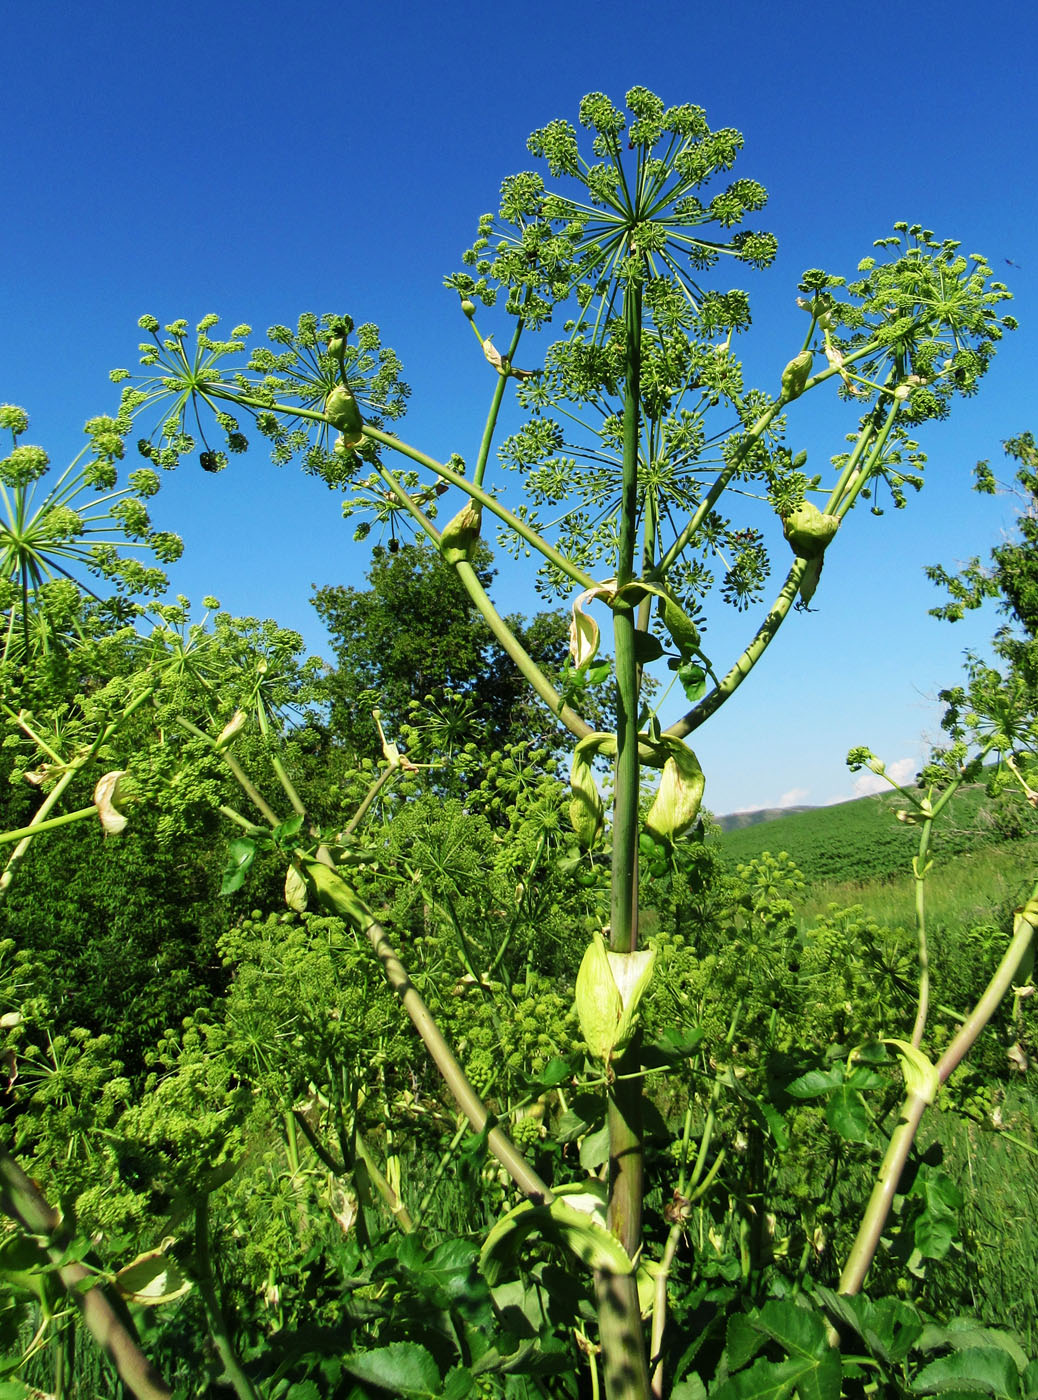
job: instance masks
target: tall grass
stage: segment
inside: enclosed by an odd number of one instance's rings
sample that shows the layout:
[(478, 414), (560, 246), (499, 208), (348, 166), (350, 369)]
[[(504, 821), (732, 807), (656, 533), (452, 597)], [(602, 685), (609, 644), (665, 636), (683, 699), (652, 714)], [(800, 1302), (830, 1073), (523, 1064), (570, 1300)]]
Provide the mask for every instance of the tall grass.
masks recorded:
[[(928, 878), (926, 894), (927, 924), (965, 929), (974, 924), (1003, 922), (1027, 897), (1038, 875), (1038, 839), (1028, 839), (936, 859)], [(861, 904), (867, 915), (886, 928), (914, 928), (914, 882), (909, 865), (903, 875), (863, 880), (824, 880), (811, 883), (799, 902), (798, 913), (801, 930), (810, 928), (833, 902), (843, 907)]]

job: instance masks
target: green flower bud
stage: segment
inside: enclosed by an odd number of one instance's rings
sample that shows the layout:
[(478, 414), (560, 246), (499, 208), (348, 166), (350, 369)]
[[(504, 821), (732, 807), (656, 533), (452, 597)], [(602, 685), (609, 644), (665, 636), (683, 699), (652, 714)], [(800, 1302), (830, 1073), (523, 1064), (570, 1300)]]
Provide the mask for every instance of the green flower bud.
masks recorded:
[(248, 718), (247, 713), (241, 710), (236, 710), (215, 741), (214, 748), (216, 752), (221, 752), (230, 746), (246, 724)]
[(290, 865), (287, 870), (284, 891), (286, 905), (291, 909), (302, 914), (306, 910), (308, 901), (308, 894), (306, 881), (295, 865)]
[(363, 436), (363, 420), (356, 400), (352, 393), (343, 385), (337, 385), (327, 397), (324, 410), (326, 417), (342, 434), (347, 444), (352, 445), (358, 443)]
[(669, 753), (664, 763), (660, 785), (646, 821), (646, 831), (655, 840), (670, 844), (692, 825), (697, 818), (705, 787), (705, 778), (695, 755), (680, 739), (668, 738), (663, 741)]
[(444, 527), (439, 546), (441, 554), (447, 563), (452, 564), (463, 561), (471, 561), (474, 555), (475, 547), (480, 535), (482, 512), (482, 506), (470, 499), (458, 514)]
[(472, 320), (476, 311), (475, 303), (470, 298), (463, 298), (461, 302), (461, 308), (464, 314), (468, 319)]
[(830, 514), (824, 514), (812, 503), (806, 501), (783, 520), (784, 535), (797, 556), (809, 560), (820, 559), (839, 528), (840, 517)]
[(788, 402), (798, 397), (803, 393), (810, 375), (813, 362), (813, 353), (809, 350), (802, 351), (788, 363), (782, 375), (780, 397), (783, 402)]
[(658, 610), (666, 628), (683, 659), (688, 659), (698, 651), (700, 640), (699, 630), (675, 599), (666, 594), (660, 593), (659, 598)]
[(603, 935), (596, 931), (578, 970), (575, 991), (575, 1004), (582, 1035), (592, 1055), (606, 1062), (624, 1052), (635, 1034), (640, 1002), (651, 981), (656, 955), (654, 950), (641, 950), (630, 953), (618, 953), (607, 949)]

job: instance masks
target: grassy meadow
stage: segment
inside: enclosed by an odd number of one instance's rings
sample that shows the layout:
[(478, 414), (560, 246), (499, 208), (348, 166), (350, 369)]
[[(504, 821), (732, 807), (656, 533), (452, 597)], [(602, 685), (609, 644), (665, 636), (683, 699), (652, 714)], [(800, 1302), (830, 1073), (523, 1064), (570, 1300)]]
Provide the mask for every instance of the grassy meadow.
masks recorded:
[[(802, 871), (807, 887), (797, 904), (801, 926), (808, 929), (831, 904), (863, 906), (866, 914), (885, 927), (914, 927), (914, 895), (912, 859), (917, 850), (918, 828), (897, 821), (896, 812), (907, 804), (893, 793), (795, 813), (721, 832), (716, 838), (725, 857), (740, 864), (767, 852), (786, 852)], [(931, 852), (934, 863), (927, 884), (928, 922), (962, 928), (979, 923), (998, 923), (1027, 897), (1038, 874), (1038, 821), (1023, 819), (1022, 834), (1006, 838), (1008, 798), (991, 799), (981, 784), (964, 789), (935, 827)], [(1015, 813), (1023, 806), (1014, 800)]]

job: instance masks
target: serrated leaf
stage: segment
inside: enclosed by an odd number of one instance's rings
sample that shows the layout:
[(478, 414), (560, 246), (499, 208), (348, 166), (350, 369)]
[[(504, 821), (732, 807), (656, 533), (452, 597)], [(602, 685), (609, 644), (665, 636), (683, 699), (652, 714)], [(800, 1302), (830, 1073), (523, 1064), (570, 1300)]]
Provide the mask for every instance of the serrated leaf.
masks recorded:
[(230, 842), (227, 849), (227, 861), (225, 865), (219, 894), (223, 896), (236, 892), (243, 884), (256, 854), (256, 843), (249, 838), (243, 837)]
[(840, 1084), (833, 1092), (826, 1106), (826, 1118), (832, 1128), (846, 1141), (857, 1142), (867, 1142), (868, 1120), (864, 1102), (860, 1093), (846, 1084)]
[[(748, 1369), (732, 1376), (713, 1392), (710, 1400), (784, 1400), (798, 1387), (805, 1376), (817, 1363), (801, 1358), (794, 1358), (775, 1362), (761, 1358)], [(833, 1400), (837, 1400), (839, 1393), (838, 1387)]]
[(787, 1299), (773, 1299), (766, 1303), (757, 1317), (752, 1319), (753, 1325), (773, 1338), (788, 1354), (819, 1357), (824, 1355), (829, 1347), (824, 1320), (817, 1311), (804, 1308)]
[(304, 814), (295, 814), (274, 828), (272, 834), (273, 840), (279, 844), (299, 832), (304, 822)]
[(915, 1376), (912, 1389), (919, 1394), (937, 1394), (953, 1389), (1002, 1397), (1006, 1400), (1017, 1400), (1021, 1393), (1019, 1372), (1011, 1356), (1001, 1349), (969, 1347), (936, 1359)]
[(808, 1099), (827, 1093), (838, 1084), (842, 1083), (842, 1068), (825, 1072), (817, 1069), (808, 1071), (785, 1086), (786, 1092), (795, 1098)]
[(693, 1374), (673, 1387), (670, 1392), (670, 1400), (707, 1400), (707, 1391), (703, 1382), (697, 1374)]
[(433, 1357), (422, 1345), (409, 1342), (396, 1342), (384, 1347), (376, 1348), (345, 1358), (343, 1363), (346, 1370), (357, 1379), (397, 1394), (426, 1396), (436, 1394), (440, 1387), (440, 1372)]
[(574, 1070), (573, 1066), (566, 1060), (559, 1057), (552, 1057), (540, 1073), (534, 1078), (533, 1083), (547, 1089), (555, 1087), (572, 1077)]
[(475, 1391), (473, 1374), (467, 1367), (457, 1366), (450, 1371), (446, 1377), (441, 1395), (443, 1400), (467, 1400)]
[(729, 1372), (734, 1372), (743, 1368), (764, 1346), (766, 1339), (765, 1333), (755, 1325), (753, 1320), (746, 1313), (734, 1313), (729, 1320), (726, 1331), (725, 1354)]

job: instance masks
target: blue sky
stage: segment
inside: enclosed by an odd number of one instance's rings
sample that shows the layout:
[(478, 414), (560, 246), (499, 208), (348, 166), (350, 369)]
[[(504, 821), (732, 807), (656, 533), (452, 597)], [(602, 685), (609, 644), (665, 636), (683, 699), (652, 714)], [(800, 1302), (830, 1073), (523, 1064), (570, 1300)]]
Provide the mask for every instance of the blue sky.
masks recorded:
[[(574, 120), (583, 93), (602, 89), (619, 102), (634, 84), (705, 107), (711, 126), (738, 126), (747, 140), (735, 174), (762, 181), (772, 198), (756, 222), (779, 236), (779, 259), (766, 274), (725, 267), (718, 280), (750, 290), (755, 324), (740, 346), (752, 378), (773, 384), (804, 334), (795, 283), (806, 266), (849, 274), (897, 219), (919, 222), (987, 257), (1013, 290), (1021, 330), (1006, 339), (980, 395), (924, 434), (931, 480), (903, 513), (853, 514), (830, 553), (812, 614), (793, 617), (744, 689), (694, 737), (714, 811), (853, 795), (843, 756), (860, 742), (912, 769), (936, 727), (935, 691), (957, 679), (964, 647), (982, 645), (996, 621), (988, 616), (950, 627), (925, 615), (938, 600), (921, 567), (985, 553), (1013, 523), (1013, 502), (971, 494), (970, 471), (979, 457), (1001, 464), (1000, 440), (1035, 425), (1036, 123), (1029, 63), (1038, 49), (1038, 18), (1023, 4), (858, 7), (755, 3), (623, 5), (615, 3), (421, 4), (146, 5), (100, 0), (88, 6), (40, 1), (6, 7), (2, 119), (6, 215), (0, 223), (0, 397), (30, 411), (30, 435), (58, 461), (79, 449), (83, 420), (115, 406), (107, 370), (134, 363), (139, 314), (196, 321), (210, 310), (260, 330), (310, 309), (375, 320), (402, 358), (414, 397), (400, 434), (435, 455), (474, 454), (489, 392), (487, 371), (454, 296), (441, 287), (508, 172), (529, 167), (525, 136), (556, 115)], [(234, 613), (276, 617), (321, 652), (325, 637), (308, 600), (312, 585), (361, 582), (366, 561), (329, 490), (293, 469), (278, 472), (260, 447), (215, 479), (185, 462), (154, 501), (154, 523), (182, 533), (187, 548), (173, 585), (196, 600), (213, 593)], [(839, 449), (853, 422), (810, 396), (790, 418), (791, 434), (820, 463)], [(748, 637), (746, 617), (718, 620), (709, 633), (715, 665), (726, 666)], [(537, 606), (520, 573), (502, 564), (497, 598), (505, 612)]]

